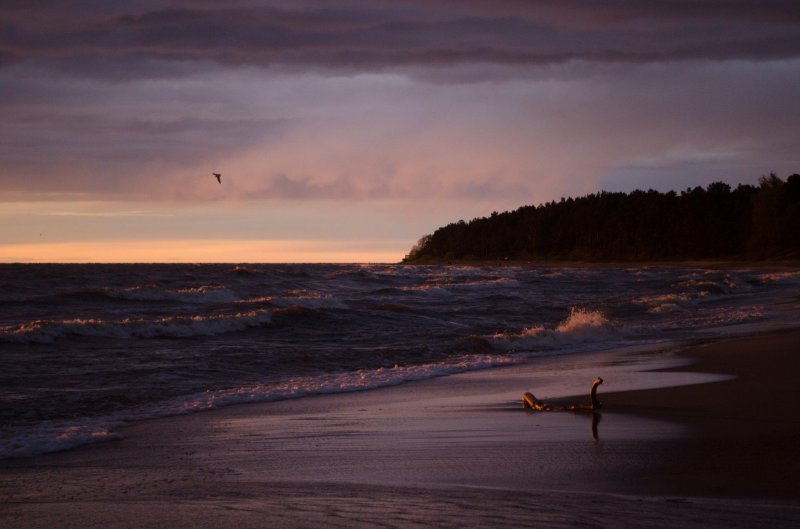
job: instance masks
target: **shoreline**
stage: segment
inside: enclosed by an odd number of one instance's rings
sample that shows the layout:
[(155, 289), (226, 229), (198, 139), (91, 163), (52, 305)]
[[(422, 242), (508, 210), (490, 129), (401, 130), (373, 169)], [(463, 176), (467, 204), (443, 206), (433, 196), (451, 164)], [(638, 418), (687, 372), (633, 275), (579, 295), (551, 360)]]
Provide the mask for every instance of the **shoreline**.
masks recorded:
[(774, 260), (766, 259), (760, 260), (732, 259), (715, 260), (691, 259), (681, 259), (670, 261), (604, 261), (600, 260), (592, 261), (547, 259), (471, 260), (440, 260), (402, 261), (394, 264), (406, 266), (508, 266), (529, 267), (598, 268), (662, 267), (667, 268), (713, 268), (728, 269), (745, 267), (754, 268), (796, 270), (800, 268), (800, 260), (796, 259)]
[(694, 362), (685, 368), (693, 371), (726, 374), (736, 377), (711, 384), (607, 394), (604, 402), (620, 412), (680, 421), (690, 426), (694, 435), (681, 446), (683, 463), (664, 470), (657, 478), (670, 488), (724, 496), (758, 496), (800, 500), (800, 467), (795, 452), (800, 443), (800, 397), (795, 378), (800, 369), (800, 331), (790, 330), (759, 335), (721, 340), (690, 347), (677, 353)]
[[(0, 524), (17, 527), (131, 527), (165, 525), (176, 527), (241, 527), (255, 524), (288, 527), (368, 527), (394, 520), (397, 527), (429, 526), (441, 521), (468, 527), (507, 527), (536, 523), (578, 528), (594, 521), (626, 527), (623, 515), (652, 517), (656, 526), (673, 526), (691, 515), (704, 522), (687, 526), (790, 527), (800, 522), (796, 456), (798, 393), (791, 381), (799, 362), (800, 329), (687, 346), (677, 352), (609, 352), (539, 358), (527, 364), (465, 373), (373, 390), (236, 406), (202, 413), (157, 419), (123, 428), (124, 439), (31, 458), (0, 461)], [(606, 379), (599, 396), (604, 405), (596, 439), (592, 436), (592, 417), (573, 413), (533, 413), (522, 409), (520, 397), (528, 389), (544, 400), (563, 400), (573, 393), (585, 399), (590, 380), (598, 374)]]

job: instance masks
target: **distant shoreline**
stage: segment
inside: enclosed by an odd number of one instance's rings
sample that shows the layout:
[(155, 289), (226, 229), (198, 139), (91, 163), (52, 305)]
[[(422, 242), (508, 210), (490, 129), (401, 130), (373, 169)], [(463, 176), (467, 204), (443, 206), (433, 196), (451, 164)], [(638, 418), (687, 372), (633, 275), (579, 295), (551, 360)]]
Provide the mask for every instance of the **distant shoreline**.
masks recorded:
[(724, 259), (659, 261), (646, 260), (642, 261), (600, 261), (556, 260), (546, 259), (538, 260), (493, 260), (436, 260), (402, 261), (399, 265), (418, 266), (430, 265), (439, 266), (500, 266), (574, 268), (610, 268), (633, 267), (650, 267), (697, 268), (701, 267), (734, 268), (740, 267), (800, 269), (800, 260), (795, 259), (779, 260), (746, 260)]
[(419, 239), (403, 260), (409, 262), (462, 260), (466, 261), (505, 260), (561, 260), (625, 262), (657, 261), (766, 259), (771, 260), (798, 259), (800, 252), (796, 235), (800, 228), (800, 174), (795, 173), (784, 180), (774, 174), (760, 178), (758, 186), (740, 185), (734, 189), (722, 182), (711, 183), (707, 188), (697, 187), (679, 192), (635, 191), (628, 193), (602, 192), (544, 204), (523, 206), (515, 210), (448, 224)]

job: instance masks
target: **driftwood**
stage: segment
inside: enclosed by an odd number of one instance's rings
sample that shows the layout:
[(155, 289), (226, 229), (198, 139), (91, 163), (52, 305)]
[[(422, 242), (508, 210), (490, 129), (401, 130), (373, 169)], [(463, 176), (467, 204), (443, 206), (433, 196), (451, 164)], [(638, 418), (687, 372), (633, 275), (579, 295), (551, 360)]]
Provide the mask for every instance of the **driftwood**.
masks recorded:
[(597, 377), (593, 382), (590, 391), (590, 397), (591, 403), (585, 403), (561, 405), (553, 405), (539, 400), (533, 394), (529, 392), (524, 393), (522, 399), (524, 408), (529, 408), (535, 411), (572, 411), (579, 412), (583, 411), (590, 412), (597, 412), (603, 406), (597, 397), (597, 387), (603, 383), (603, 378)]

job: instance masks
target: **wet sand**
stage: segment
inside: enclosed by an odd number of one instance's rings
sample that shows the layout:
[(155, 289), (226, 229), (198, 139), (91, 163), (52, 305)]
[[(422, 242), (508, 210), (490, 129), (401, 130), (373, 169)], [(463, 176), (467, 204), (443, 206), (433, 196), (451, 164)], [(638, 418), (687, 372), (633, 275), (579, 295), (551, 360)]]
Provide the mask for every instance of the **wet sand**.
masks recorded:
[[(800, 331), (721, 342), (674, 352), (615, 352), (539, 359), (526, 365), (470, 373), (377, 390), (233, 407), (211, 412), (151, 421), (123, 429), (124, 439), (35, 458), (0, 461), (0, 527), (540, 527), (796, 527), (800, 522), (798, 464), (800, 391), (793, 379), (800, 363)], [(520, 394), (529, 390), (542, 400), (586, 400), (590, 382), (598, 375), (606, 380), (599, 393), (604, 405), (601, 415), (566, 413), (536, 413), (521, 409)]]
[(694, 436), (666, 448), (666, 452), (679, 452), (676, 461), (654, 474), (653, 478), (664, 490), (706, 495), (719, 495), (733, 497), (773, 497), (800, 500), (800, 460), (797, 456), (800, 440), (800, 334), (791, 332), (731, 341), (725, 341), (689, 349), (681, 354), (696, 361), (688, 368), (696, 371), (735, 375), (733, 379), (712, 384), (623, 393), (608, 395), (605, 400), (609, 409), (677, 421), (690, 425)]

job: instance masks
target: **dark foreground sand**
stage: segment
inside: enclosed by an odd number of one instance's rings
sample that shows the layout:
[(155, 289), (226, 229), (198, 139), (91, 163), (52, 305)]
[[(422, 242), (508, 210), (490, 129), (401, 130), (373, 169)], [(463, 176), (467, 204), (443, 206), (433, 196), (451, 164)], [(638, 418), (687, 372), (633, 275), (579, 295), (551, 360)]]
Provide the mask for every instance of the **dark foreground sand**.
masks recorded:
[[(125, 429), (123, 440), (41, 457), (0, 461), (0, 527), (237, 527), (667, 527), (800, 527), (800, 457), (800, 391), (793, 378), (800, 373), (800, 331), (735, 340), (686, 349), (678, 354), (628, 351), (539, 360), (522, 366), (471, 373), (378, 390), (228, 408), (218, 411), (152, 421)], [(584, 392), (597, 374), (607, 381), (601, 388), (603, 414), (593, 426), (593, 416), (570, 413), (534, 413), (523, 410), (518, 398), (528, 389), (542, 399), (557, 399)]]

